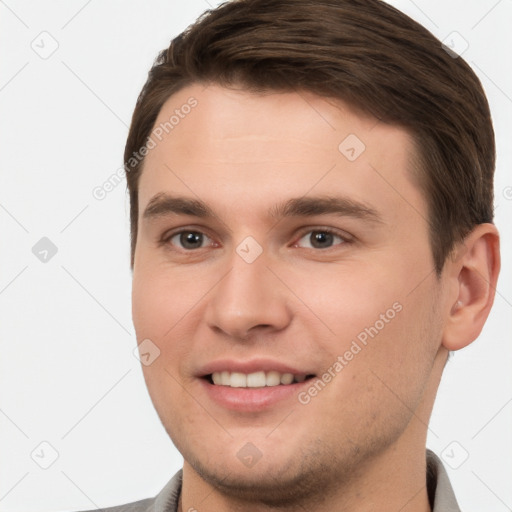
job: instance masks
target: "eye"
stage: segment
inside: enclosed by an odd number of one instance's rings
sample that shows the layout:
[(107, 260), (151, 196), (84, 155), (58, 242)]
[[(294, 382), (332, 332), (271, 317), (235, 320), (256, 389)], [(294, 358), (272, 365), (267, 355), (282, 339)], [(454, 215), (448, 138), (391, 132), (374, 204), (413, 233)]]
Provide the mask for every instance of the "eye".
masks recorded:
[(318, 229), (316, 230), (311, 230), (308, 232), (298, 240), (297, 245), (303, 247), (317, 249), (327, 249), (331, 247), (335, 244), (341, 244), (348, 241), (340, 235), (330, 230), (324, 229)]
[(211, 245), (213, 241), (206, 235), (198, 231), (189, 230), (185, 230), (174, 234), (166, 238), (165, 243), (169, 243), (187, 250), (191, 250), (203, 248), (205, 241), (209, 243), (206, 245)]

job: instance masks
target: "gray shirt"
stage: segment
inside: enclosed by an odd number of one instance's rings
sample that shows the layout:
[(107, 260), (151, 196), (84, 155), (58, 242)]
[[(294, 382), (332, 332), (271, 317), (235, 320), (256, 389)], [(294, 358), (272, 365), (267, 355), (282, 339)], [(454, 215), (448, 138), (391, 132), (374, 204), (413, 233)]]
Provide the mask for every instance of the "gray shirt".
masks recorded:
[[(427, 488), (432, 512), (460, 512), (455, 496), (445, 469), (439, 458), (431, 451), (427, 449)], [(181, 491), (182, 479), (182, 470), (179, 470), (165, 486), (156, 497), (141, 500), (128, 504), (102, 509), (103, 512), (177, 512), (179, 496)]]

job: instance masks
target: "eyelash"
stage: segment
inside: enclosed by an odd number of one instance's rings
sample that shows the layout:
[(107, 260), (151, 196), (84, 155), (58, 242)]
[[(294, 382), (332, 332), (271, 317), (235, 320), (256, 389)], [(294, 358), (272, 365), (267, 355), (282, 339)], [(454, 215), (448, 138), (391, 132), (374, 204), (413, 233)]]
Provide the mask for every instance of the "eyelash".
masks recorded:
[(313, 249), (311, 250), (326, 252), (337, 247), (347, 244), (351, 243), (354, 239), (346, 233), (331, 228), (323, 227), (316, 227), (314, 228), (308, 228), (302, 231), (301, 232), (297, 240), (300, 241), (305, 235), (313, 233), (326, 233), (334, 237), (338, 237), (343, 241), (340, 243), (323, 249), (311, 248), (305, 248), (308, 249)]
[[(326, 248), (302, 247), (316, 251), (326, 252), (330, 250), (343, 245), (352, 243), (355, 240), (349, 235), (331, 228), (315, 227), (313, 228), (308, 228), (300, 232), (296, 238), (297, 242), (294, 243), (293, 247), (297, 247), (297, 243), (306, 235), (314, 232), (321, 233), (325, 233), (342, 239), (342, 242)], [(176, 236), (185, 233), (196, 233), (205, 236), (211, 240), (213, 239), (209, 235), (198, 229), (188, 228), (190, 229), (182, 229), (163, 236), (159, 242), (160, 246), (170, 246), (170, 240)], [(197, 249), (187, 249), (179, 248), (178, 250), (188, 253), (192, 253), (208, 247), (201, 247)]]

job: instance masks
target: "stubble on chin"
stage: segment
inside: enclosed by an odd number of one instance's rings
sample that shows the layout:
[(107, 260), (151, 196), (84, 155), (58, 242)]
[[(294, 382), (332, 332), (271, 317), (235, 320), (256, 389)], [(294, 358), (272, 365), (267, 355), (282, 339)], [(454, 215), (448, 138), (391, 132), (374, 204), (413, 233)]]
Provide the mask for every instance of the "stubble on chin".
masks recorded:
[(366, 458), (359, 446), (349, 443), (343, 456), (334, 458), (332, 449), (318, 438), (308, 450), (301, 450), (293, 461), (288, 462), (286, 466), (275, 464), (276, 468), (258, 469), (256, 464), (251, 475), (252, 468), (237, 468), (238, 459), (232, 465), (226, 464), (221, 460), (208, 464), (194, 454), (188, 454), (185, 458), (186, 462), (199, 477), (218, 492), (241, 505), (251, 503), (288, 511), (314, 508), (331, 497), (354, 478), (358, 476), (362, 467), (361, 457)]

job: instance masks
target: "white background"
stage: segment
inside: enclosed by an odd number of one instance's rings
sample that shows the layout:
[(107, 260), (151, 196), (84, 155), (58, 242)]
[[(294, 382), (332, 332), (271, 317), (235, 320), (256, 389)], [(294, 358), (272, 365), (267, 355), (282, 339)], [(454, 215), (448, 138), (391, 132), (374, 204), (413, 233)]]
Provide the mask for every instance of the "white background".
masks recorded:
[[(0, 5), (0, 104), (1, 108), (0, 259), (0, 454), (0, 508), (1, 512), (82, 510), (115, 505), (155, 495), (182, 464), (182, 459), (169, 440), (149, 400), (138, 361), (132, 353), (136, 343), (131, 321), (128, 202), (124, 181), (101, 201), (94, 198), (91, 190), (104, 182), (121, 166), (125, 140), (135, 101), (157, 52), (209, 6), (207, 0), (183, 1), (31, 1), (1, 0)], [(502, 233), (503, 266), (493, 311), (480, 338), (469, 347), (453, 355), (446, 368), (429, 431), (428, 446), (454, 466), (470, 455), (457, 469), (447, 468), (463, 512), (490, 510), (501, 512), (512, 509), (512, 422), (511, 321), (512, 312), (511, 259), (512, 180), (511, 169), (512, 70), (511, 1), (397, 0), (390, 2), (429, 28), (441, 40), (456, 30), (469, 45), (463, 56), (479, 75), (489, 97), (497, 135), (496, 222)], [(45, 471), (29, 455), (43, 440), (53, 445), (59, 459)], [(43, 237), (48, 237), (59, 249), (46, 264), (35, 257), (31, 248)], [(30, 45), (44, 52), (59, 44), (53, 55), (43, 60)], [(47, 458), (52, 450), (43, 447)]]

